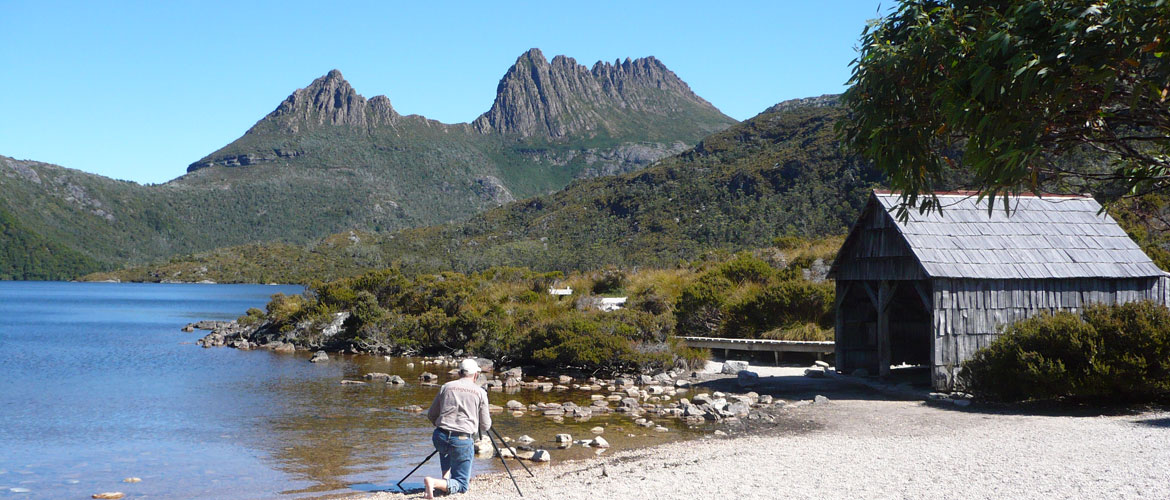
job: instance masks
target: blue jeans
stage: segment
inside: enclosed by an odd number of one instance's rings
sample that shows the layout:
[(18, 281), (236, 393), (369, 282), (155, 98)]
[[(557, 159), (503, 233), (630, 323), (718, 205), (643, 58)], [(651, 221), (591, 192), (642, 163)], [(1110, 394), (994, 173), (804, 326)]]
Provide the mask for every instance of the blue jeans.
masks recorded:
[(448, 492), (453, 493), (460, 493), (468, 490), (474, 451), (474, 442), (471, 437), (447, 432), (440, 428), (436, 428), (432, 436), (432, 441), (439, 455), (441, 468), (444, 473), (450, 470), (450, 477), (448, 481)]

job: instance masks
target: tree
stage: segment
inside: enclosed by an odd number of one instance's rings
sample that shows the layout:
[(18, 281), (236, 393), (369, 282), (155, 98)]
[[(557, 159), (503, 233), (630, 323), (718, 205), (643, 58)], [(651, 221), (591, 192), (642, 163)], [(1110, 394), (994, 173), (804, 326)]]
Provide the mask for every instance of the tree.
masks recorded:
[[(1039, 192), (1041, 184), (1067, 179), (1118, 184), (1129, 197), (1170, 189), (1170, 7), (1165, 0), (1075, 1), (903, 0), (888, 15), (871, 23), (862, 33), (861, 45), (843, 101), (850, 114), (836, 130), (849, 149), (873, 160), (888, 177), (891, 187), (902, 193), (904, 205), (930, 211), (940, 206), (932, 193), (956, 168), (968, 171), (980, 196), (992, 199), (1029, 190)], [(1087, 153), (1109, 159), (1107, 168), (1088, 169), (1069, 159)]]

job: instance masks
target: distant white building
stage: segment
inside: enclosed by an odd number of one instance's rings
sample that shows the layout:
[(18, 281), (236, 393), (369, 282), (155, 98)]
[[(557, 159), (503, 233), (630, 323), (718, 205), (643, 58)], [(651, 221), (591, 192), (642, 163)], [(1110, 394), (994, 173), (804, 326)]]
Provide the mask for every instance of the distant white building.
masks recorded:
[(627, 300), (627, 297), (616, 297), (612, 298), (601, 298), (597, 308), (602, 311), (614, 311), (623, 308)]
[(573, 291), (571, 287), (561, 288), (551, 288), (547, 289), (549, 294), (555, 296), (567, 296), (572, 295)]

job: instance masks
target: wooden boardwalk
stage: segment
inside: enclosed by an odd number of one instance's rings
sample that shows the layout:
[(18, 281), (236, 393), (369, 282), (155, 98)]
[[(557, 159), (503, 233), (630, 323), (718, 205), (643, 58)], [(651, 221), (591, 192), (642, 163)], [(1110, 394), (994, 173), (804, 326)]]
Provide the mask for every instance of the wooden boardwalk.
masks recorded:
[(722, 338), (706, 337), (677, 337), (685, 342), (687, 346), (695, 348), (723, 349), (725, 359), (729, 351), (735, 350), (757, 352), (773, 352), (777, 364), (781, 359), (783, 352), (801, 352), (816, 353), (819, 360), (823, 354), (832, 354), (835, 349), (835, 343), (831, 341), (805, 341), (754, 339)]

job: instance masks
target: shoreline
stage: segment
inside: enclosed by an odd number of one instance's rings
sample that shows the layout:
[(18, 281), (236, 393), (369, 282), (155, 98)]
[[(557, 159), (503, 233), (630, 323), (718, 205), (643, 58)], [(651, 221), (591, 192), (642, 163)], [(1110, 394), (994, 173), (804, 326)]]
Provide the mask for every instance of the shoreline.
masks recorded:
[[(1165, 408), (1118, 416), (1084, 415), (1041, 415), (872, 398), (868, 398), (844, 399), (794, 408), (788, 417), (808, 423), (808, 428), (724, 438), (707, 437), (617, 453), (613, 455), (534, 468), (536, 479), (522, 473), (516, 477), (525, 497), (564, 500), (599, 498), (763, 498), (1166, 498), (1170, 493), (1164, 472), (1170, 469), (1170, 413)], [(474, 477), (469, 493), (459, 498), (478, 499), (516, 498), (516, 491), (506, 474), (493, 473)], [(422, 498), (422, 494), (377, 492), (347, 496), (353, 500), (387, 500)]]

